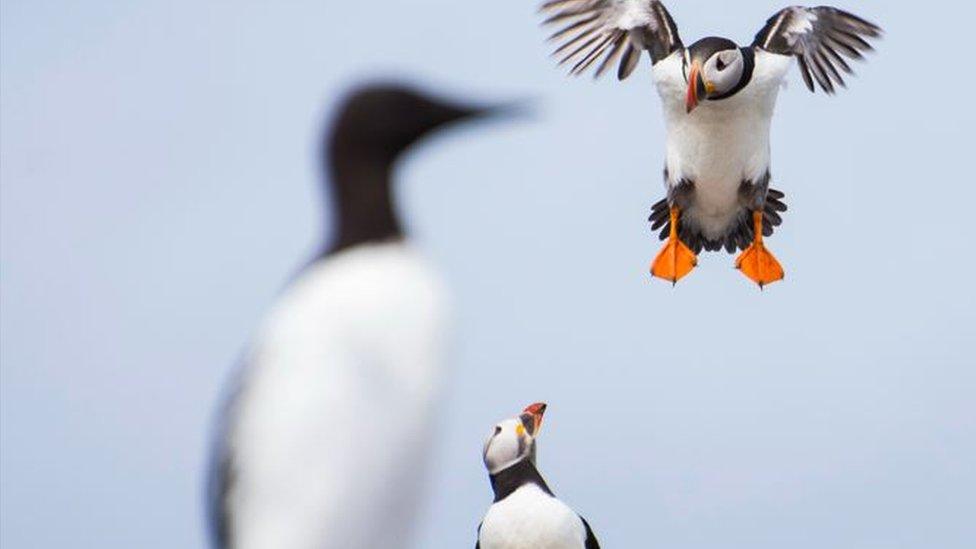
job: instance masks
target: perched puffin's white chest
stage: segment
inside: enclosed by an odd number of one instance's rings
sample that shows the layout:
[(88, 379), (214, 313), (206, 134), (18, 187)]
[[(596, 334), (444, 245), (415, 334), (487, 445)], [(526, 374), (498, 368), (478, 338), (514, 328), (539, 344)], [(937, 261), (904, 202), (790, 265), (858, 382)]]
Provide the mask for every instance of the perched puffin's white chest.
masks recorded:
[(519, 488), (507, 497), (492, 505), (485, 517), (480, 530), (479, 539), (481, 549), (580, 549), (584, 547), (586, 531), (579, 516), (571, 509), (559, 500), (545, 493), (533, 483)]

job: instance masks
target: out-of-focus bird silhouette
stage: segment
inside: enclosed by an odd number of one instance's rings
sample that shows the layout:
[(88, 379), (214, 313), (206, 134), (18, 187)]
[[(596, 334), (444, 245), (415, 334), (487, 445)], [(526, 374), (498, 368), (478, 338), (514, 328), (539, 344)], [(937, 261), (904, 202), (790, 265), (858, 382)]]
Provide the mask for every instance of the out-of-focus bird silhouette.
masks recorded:
[(442, 100), (396, 85), (372, 85), (351, 93), (342, 103), (325, 137), (323, 167), (331, 196), (333, 233), (330, 244), (285, 289), (253, 340), (223, 414), (208, 491), (214, 547), (244, 549), (297, 549), (401, 547), (407, 545), (423, 488), (423, 475), (433, 431), (433, 408), (441, 388), (448, 307), (445, 289), (437, 275), (404, 235), (391, 194), (396, 161), (424, 136), (453, 123), (510, 112), (504, 107), (481, 107)]

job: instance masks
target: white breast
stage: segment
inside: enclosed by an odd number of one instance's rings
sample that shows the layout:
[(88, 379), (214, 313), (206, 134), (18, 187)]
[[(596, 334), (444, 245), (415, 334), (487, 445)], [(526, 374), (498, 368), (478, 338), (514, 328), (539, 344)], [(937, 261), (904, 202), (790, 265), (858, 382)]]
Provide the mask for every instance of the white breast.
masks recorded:
[(756, 55), (756, 67), (750, 83), (734, 96), (720, 101), (704, 101), (690, 114), (686, 112), (685, 102), (687, 86), (682, 66), (682, 53), (678, 52), (654, 66), (654, 77), (662, 100), (667, 129), (666, 152), (666, 166), (670, 176), (667, 185), (672, 186), (683, 180), (694, 181), (696, 190), (694, 206), (685, 212), (686, 219), (697, 223), (705, 236), (713, 239), (723, 236), (731, 220), (740, 212), (737, 192), (742, 180), (757, 181), (770, 169), (769, 130), (777, 95), (792, 58), (758, 51)]
[(586, 531), (581, 519), (573, 510), (559, 500), (547, 494), (533, 484), (521, 487), (507, 497), (491, 506), (485, 517), (480, 530), (479, 539), (481, 549), (582, 549), (585, 543)]
[(416, 252), (402, 243), (358, 246), (313, 264), (282, 296), (254, 343), (229, 438), (235, 477), (228, 496), (231, 536), (239, 549), (319, 549), (325, 547), (362, 548), (401, 546), (410, 533), (432, 428), (432, 407), (440, 389), (446, 306), (443, 287)]

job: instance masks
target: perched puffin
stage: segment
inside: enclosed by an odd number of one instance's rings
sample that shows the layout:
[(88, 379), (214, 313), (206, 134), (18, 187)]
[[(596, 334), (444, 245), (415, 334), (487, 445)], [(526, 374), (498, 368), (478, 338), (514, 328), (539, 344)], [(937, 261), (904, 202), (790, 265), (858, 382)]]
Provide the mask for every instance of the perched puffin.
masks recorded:
[(555, 497), (536, 467), (536, 441), (547, 404), (537, 403), (529, 406), (518, 416), (498, 423), (485, 443), (483, 456), (494, 494), (494, 500), (478, 529), (476, 549), (599, 549), (599, 545), (587, 521)]
[(738, 269), (761, 286), (783, 279), (784, 270), (762, 242), (781, 222), (780, 213), (786, 210), (782, 192), (770, 188), (770, 124), (778, 93), (794, 58), (810, 91), (817, 85), (829, 95), (845, 83), (841, 73), (853, 73), (846, 59), (859, 59), (872, 48), (867, 39), (881, 36), (880, 27), (835, 7), (787, 7), (770, 18), (747, 48), (725, 38), (707, 37), (685, 48), (672, 17), (659, 0), (554, 0), (543, 3), (544, 23), (561, 25), (549, 39), (556, 41), (559, 64), (571, 64), (570, 74), (579, 74), (594, 66), (596, 78), (619, 59), (617, 74), (621, 81), (634, 71), (642, 51), (647, 49), (653, 64), (653, 77), (663, 105), (667, 129), (664, 177), (667, 196), (651, 208), (652, 230), (662, 229), (660, 238), (668, 241), (651, 265), (651, 274), (674, 283), (692, 270), (700, 250), (744, 250), (735, 263)]
[(223, 416), (209, 487), (210, 509), (214, 546), (223, 549), (297, 549), (403, 547), (409, 539), (423, 489), (423, 477), (443, 370), (447, 306), (445, 290), (436, 272), (405, 237), (392, 198), (393, 175), (399, 158), (426, 135), (450, 124), (494, 114), (500, 110), (449, 102), (396, 86), (369, 86), (348, 95), (325, 137), (323, 166), (332, 207), (332, 242), (285, 289), (252, 342)]

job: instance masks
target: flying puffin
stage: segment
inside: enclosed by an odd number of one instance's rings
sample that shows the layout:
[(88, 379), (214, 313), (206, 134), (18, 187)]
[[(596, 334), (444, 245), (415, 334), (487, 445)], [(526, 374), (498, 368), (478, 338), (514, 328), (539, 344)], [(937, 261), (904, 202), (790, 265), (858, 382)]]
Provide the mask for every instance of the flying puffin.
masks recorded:
[(502, 421), (495, 426), (484, 447), (483, 456), (494, 494), (494, 501), (478, 528), (477, 549), (600, 549), (589, 523), (564, 503), (555, 497), (536, 467), (536, 439), (540, 431), (546, 403), (535, 403), (525, 408), (519, 416)]
[(392, 199), (393, 174), (398, 159), (426, 135), (455, 122), (497, 114), (500, 110), (440, 100), (400, 86), (370, 86), (351, 93), (342, 103), (324, 141), (323, 167), (332, 207), (332, 243), (286, 287), (253, 340), (224, 413), (209, 486), (213, 546), (223, 549), (360, 549), (403, 546), (415, 520), (435, 417), (432, 409), (440, 394), (448, 308), (443, 284), (420, 252), (406, 239)]
[(617, 75), (622, 81), (633, 72), (644, 49), (653, 62), (653, 77), (663, 105), (667, 130), (664, 178), (668, 196), (653, 206), (649, 221), (667, 242), (651, 265), (651, 274), (674, 283), (692, 270), (700, 250), (741, 252), (735, 266), (761, 286), (783, 279), (784, 270), (762, 242), (781, 222), (780, 213), (786, 210), (783, 193), (771, 188), (769, 131), (777, 94), (795, 58), (807, 87), (814, 92), (816, 84), (829, 95), (845, 85), (842, 73), (853, 73), (847, 59), (859, 59), (872, 48), (867, 39), (881, 37), (880, 27), (835, 7), (787, 7), (770, 18), (747, 48), (725, 38), (707, 37), (685, 48), (672, 17), (659, 0), (554, 0), (543, 3), (540, 11), (549, 16), (543, 22), (561, 27), (549, 37), (559, 45), (553, 54), (577, 76), (592, 67), (597, 78), (618, 61)]

